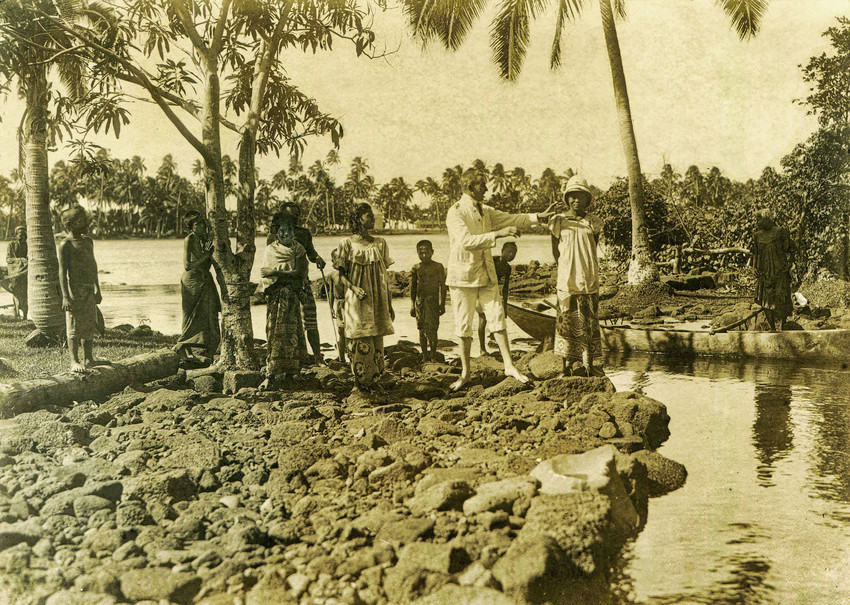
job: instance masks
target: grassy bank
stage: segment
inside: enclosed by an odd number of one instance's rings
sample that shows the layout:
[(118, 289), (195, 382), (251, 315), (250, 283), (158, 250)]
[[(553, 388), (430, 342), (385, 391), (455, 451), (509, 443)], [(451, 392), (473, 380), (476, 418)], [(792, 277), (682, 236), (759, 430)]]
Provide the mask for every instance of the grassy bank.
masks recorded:
[[(55, 346), (44, 348), (30, 348), (25, 346), (24, 341), (26, 337), (33, 328), (32, 323), (19, 321), (8, 315), (0, 315), (0, 356), (4, 363), (4, 367), (0, 368), (0, 381), (5, 383), (52, 375), (67, 370), (70, 364), (70, 357), (67, 348), (63, 346)], [(117, 360), (165, 347), (172, 346), (176, 341), (176, 336), (167, 336), (137, 328), (130, 332), (111, 329), (106, 329), (106, 334), (95, 341), (94, 354), (97, 359)]]

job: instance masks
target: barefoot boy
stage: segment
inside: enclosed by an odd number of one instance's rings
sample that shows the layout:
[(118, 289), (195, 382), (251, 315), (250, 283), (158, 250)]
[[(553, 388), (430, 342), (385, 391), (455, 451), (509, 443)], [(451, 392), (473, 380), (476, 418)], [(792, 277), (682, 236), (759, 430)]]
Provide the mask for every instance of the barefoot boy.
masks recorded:
[(413, 267), (411, 271), (411, 315), (417, 319), (417, 325), (419, 332), (423, 360), (433, 360), (436, 356), (438, 336), (439, 318), (445, 313), (446, 287), (445, 281), (446, 275), (443, 265), (432, 260), (433, 252), (432, 243), (428, 240), (422, 240), (417, 245), (417, 253), (421, 262)]
[[(503, 244), (500, 256), (493, 256), (495, 270), (498, 282), (502, 283), (501, 290), (503, 305), (506, 309), (509, 291), (509, 285), (512, 268), (510, 264), (516, 256), (517, 252), (517, 246), (515, 242), (510, 241)], [(479, 309), (479, 324), (478, 331), (481, 354), (488, 355), (489, 353), (486, 348), (486, 327), (487, 323), (485, 314)]]
[[(87, 234), (89, 218), (83, 207), (76, 206), (62, 213), (62, 222), (71, 235), (63, 241), (59, 248), (60, 283), (63, 296), (63, 308), (66, 312), (67, 338), (72, 360), (71, 370), (80, 374), (96, 364), (93, 355), (93, 341), (97, 328), (97, 306), (102, 300), (92, 240)], [(79, 351), (81, 341), (85, 358), (80, 362)]]

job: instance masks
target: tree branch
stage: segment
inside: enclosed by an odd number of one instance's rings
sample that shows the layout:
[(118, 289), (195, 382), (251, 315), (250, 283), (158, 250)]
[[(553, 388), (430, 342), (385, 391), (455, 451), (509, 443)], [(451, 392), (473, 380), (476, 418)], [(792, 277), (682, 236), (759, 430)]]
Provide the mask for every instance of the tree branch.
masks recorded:
[[(197, 106), (187, 99), (182, 98), (171, 92), (152, 84), (163, 98), (172, 104), (184, 110), (195, 119), (200, 120), (199, 110)], [(148, 89), (138, 78), (133, 75), (122, 72), (113, 72), (114, 78)], [(240, 132), (239, 126), (223, 117), (220, 117), (219, 122), (226, 128), (236, 133)], [(141, 100), (148, 102), (156, 102), (154, 100), (141, 98)]]
[(219, 17), (214, 30), (210, 48), (211, 53), (218, 55), (222, 48), (222, 44), (223, 36), (228, 14), (232, 0), (223, 0)]
[(192, 43), (203, 56), (209, 54), (209, 49), (203, 39), (198, 32), (192, 19), (184, 3), (184, 0), (171, 0), (171, 4), (174, 8), (182, 25), (186, 31), (187, 35)]
[(169, 104), (161, 94), (158, 87), (152, 83), (143, 70), (138, 67), (131, 61), (102, 46), (94, 40), (66, 25), (62, 20), (48, 15), (52, 23), (88, 47), (120, 64), (139, 80), (139, 84), (147, 90), (153, 99), (180, 133), (196, 150), (205, 159), (212, 159), (210, 151), (188, 128), (174, 112)]

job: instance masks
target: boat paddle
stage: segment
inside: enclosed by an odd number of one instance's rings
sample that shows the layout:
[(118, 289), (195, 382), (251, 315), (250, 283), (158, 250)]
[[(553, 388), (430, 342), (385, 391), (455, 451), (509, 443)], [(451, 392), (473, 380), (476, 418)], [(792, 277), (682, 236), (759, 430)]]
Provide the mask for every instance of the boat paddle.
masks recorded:
[(709, 335), (713, 335), (719, 333), (724, 333), (741, 325), (745, 323), (751, 319), (755, 317), (765, 309), (763, 307), (759, 307), (759, 308), (752, 312), (748, 315), (742, 319), (736, 321), (728, 325), (713, 329), (709, 330)]
[(336, 351), (339, 352), (339, 338), (337, 332), (336, 318), (331, 299), (331, 289), (333, 286), (327, 282), (323, 269), (324, 268), (320, 268), (322, 279), (326, 289), (326, 298), (328, 302), (330, 313), (332, 320), (332, 330), (334, 337)]

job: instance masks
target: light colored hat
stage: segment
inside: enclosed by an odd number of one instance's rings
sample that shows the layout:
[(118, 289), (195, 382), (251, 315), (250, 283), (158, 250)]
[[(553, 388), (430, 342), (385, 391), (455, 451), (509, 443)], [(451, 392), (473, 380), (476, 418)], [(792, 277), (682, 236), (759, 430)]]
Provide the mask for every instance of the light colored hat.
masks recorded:
[(575, 175), (569, 179), (566, 187), (565, 194), (566, 195), (572, 192), (580, 191), (589, 194), (591, 194), (588, 183), (585, 178), (579, 175)]

